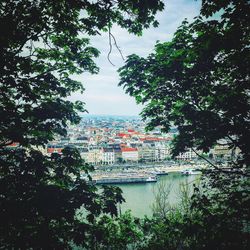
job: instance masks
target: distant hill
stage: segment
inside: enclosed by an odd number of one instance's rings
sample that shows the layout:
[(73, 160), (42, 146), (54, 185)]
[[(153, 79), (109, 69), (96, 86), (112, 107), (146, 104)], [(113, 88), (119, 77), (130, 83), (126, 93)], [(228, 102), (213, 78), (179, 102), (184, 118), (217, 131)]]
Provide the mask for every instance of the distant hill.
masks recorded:
[(81, 115), (82, 118), (86, 118), (101, 119), (114, 119), (131, 120), (139, 120), (142, 118), (139, 116), (135, 116), (119, 115), (105, 115), (89, 114), (85, 114)]

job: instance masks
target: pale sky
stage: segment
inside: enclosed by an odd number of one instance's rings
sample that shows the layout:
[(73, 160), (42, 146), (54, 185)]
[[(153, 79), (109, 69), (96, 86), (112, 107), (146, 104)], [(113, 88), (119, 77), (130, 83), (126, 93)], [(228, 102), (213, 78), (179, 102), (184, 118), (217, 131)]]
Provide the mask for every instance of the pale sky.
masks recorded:
[[(142, 109), (142, 106), (138, 106), (133, 98), (126, 94), (122, 88), (123, 87), (118, 87), (119, 77), (117, 70), (124, 65), (125, 61), (123, 61), (117, 49), (113, 46), (113, 50), (110, 59), (115, 66), (111, 65), (107, 58), (109, 50), (109, 44), (108, 33), (102, 33), (101, 36), (97, 36), (91, 39), (91, 45), (97, 48), (102, 53), (96, 60), (97, 65), (100, 67), (100, 71), (98, 75), (92, 75), (84, 73), (73, 78), (82, 82), (85, 89), (84, 94), (74, 93), (70, 98), (71, 101), (80, 100), (86, 103), (86, 108), (90, 114), (115, 115), (138, 115)], [(186, 18), (190, 21), (199, 14), (200, 6), (200, 0), (165, 0), (165, 10), (157, 15), (157, 19), (160, 25), (156, 28), (151, 28), (144, 31), (141, 37), (129, 34), (127, 31), (116, 26), (112, 28), (111, 32), (115, 37), (118, 44), (125, 58), (129, 55), (134, 53), (145, 57), (152, 52), (155, 44), (158, 39), (161, 42), (169, 41), (180, 24)]]

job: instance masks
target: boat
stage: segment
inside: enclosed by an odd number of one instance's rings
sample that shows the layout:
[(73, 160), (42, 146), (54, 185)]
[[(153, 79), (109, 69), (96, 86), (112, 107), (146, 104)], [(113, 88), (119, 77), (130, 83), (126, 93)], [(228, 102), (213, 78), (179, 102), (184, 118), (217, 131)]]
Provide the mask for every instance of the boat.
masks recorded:
[(156, 175), (168, 175), (168, 172), (164, 170), (157, 170), (156, 173)]
[(155, 176), (149, 176), (146, 180), (146, 182), (157, 182), (157, 177)]
[(143, 173), (145, 174), (158, 175), (156, 176), (161, 175), (168, 175), (168, 172), (164, 170), (155, 168), (154, 170), (145, 170), (140, 173)]
[(117, 184), (134, 183), (142, 183), (153, 182), (157, 182), (157, 176), (155, 175), (134, 175), (116, 174), (118, 175), (106, 176), (108, 175), (94, 176), (92, 179), (93, 183), (96, 184)]
[(180, 174), (185, 175), (197, 175), (201, 174), (201, 171), (198, 169), (186, 169), (180, 172), (182, 173)]

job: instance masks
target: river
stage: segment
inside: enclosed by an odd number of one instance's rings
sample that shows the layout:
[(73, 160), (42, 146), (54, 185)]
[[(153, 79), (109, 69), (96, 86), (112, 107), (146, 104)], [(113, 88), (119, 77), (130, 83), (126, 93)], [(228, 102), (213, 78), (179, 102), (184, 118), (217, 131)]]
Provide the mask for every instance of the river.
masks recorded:
[(155, 197), (154, 193), (156, 193), (159, 186), (161, 182), (165, 184), (170, 187), (170, 192), (168, 198), (170, 204), (174, 205), (179, 201), (180, 185), (182, 183), (189, 185), (190, 189), (192, 189), (194, 183), (198, 182), (199, 175), (184, 176), (179, 173), (170, 173), (167, 175), (159, 176), (158, 182), (147, 183), (143, 183), (125, 184), (115, 185), (122, 189), (123, 193), (123, 197), (125, 198), (126, 202), (121, 205), (121, 212), (123, 213), (127, 210), (131, 210), (131, 212), (134, 216), (142, 218), (145, 214), (150, 217), (152, 214), (152, 204), (154, 203)]

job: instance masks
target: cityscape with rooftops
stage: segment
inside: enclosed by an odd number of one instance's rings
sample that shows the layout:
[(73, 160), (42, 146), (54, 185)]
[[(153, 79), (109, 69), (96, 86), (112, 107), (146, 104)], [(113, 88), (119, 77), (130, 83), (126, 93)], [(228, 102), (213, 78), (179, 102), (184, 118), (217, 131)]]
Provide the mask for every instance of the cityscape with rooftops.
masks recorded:
[[(62, 154), (64, 149), (68, 147), (77, 149), (85, 163), (93, 166), (95, 170), (87, 174), (85, 171), (81, 171), (81, 178), (89, 182), (89, 177), (91, 177), (91, 183), (98, 185), (115, 185), (122, 189), (124, 199), (127, 200), (120, 207), (121, 212), (128, 210), (132, 211), (133, 215), (140, 217), (145, 215), (152, 216), (152, 211), (151, 207), (155, 200), (155, 198), (153, 190), (158, 187), (163, 183), (171, 185), (171, 189), (168, 200), (173, 205), (179, 202), (178, 193), (182, 184), (194, 183), (198, 181), (202, 171), (211, 167), (209, 163), (200, 156), (204, 156), (207, 159), (226, 169), (227, 161), (231, 158), (233, 153), (237, 155), (238, 151), (232, 151), (224, 141), (219, 141), (206, 155), (202, 151), (189, 149), (173, 158), (171, 154), (171, 149), (173, 140), (178, 133), (177, 129), (173, 127), (166, 133), (162, 133), (159, 126), (152, 131), (146, 131), (146, 124), (137, 116), (87, 115), (82, 115), (80, 124), (68, 127), (66, 137), (57, 136), (44, 147), (37, 148), (45, 155), (50, 156), (53, 154)], [(7, 147), (13, 148), (18, 147), (20, 143), (13, 143)]]
[[(67, 137), (58, 137), (46, 145), (46, 148), (41, 149), (44, 154), (50, 155), (53, 153), (61, 153), (64, 147), (70, 147), (77, 148), (85, 162), (93, 166), (96, 171), (92, 173), (93, 180), (100, 183), (104, 182), (107, 183), (141, 182), (154, 181), (158, 178), (146, 178), (129, 180), (130, 177), (138, 176), (138, 174), (142, 174), (147, 177), (154, 177), (158, 174), (173, 172), (182, 172), (187, 169), (202, 168), (207, 166), (206, 162), (201, 159), (193, 150), (189, 149), (174, 158), (171, 157), (171, 143), (178, 132), (176, 128), (172, 127), (168, 133), (162, 133), (159, 127), (147, 133), (145, 128), (146, 124), (139, 117), (133, 116), (83, 115), (80, 124), (68, 128)], [(226, 161), (231, 155), (231, 151), (228, 147), (217, 144), (206, 156), (214, 160), (222, 162)], [(126, 173), (126, 175), (117, 177), (117, 173)], [(185, 172), (185, 174), (191, 174), (191, 172)], [(108, 176), (110, 180), (104, 180)], [(198, 151), (199, 155), (203, 153)]]
[(101, 250), (250, 250), (250, 151), (250, 0), (64, 0), (60, 1), (36, 0), (1, 0), (0, 5), (0, 59), (0, 249), (42, 249)]
[[(146, 133), (145, 124), (139, 117), (115, 116), (88, 116), (83, 116), (80, 124), (75, 126), (70, 126), (68, 129), (68, 133), (67, 137), (58, 137), (49, 143), (45, 149), (43, 149), (45, 154), (57, 153), (61, 153), (62, 149), (66, 147), (75, 147), (80, 151), (81, 155), (85, 162), (93, 165), (97, 167), (119, 165), (147, 164), (167, 162), (182, 162), (182, 164), (191, 163), (198, 160), (198, 155), (190, 149), (187, 149), (185, 153), (180, 153), (175, 159), (171, 159), (171, 144), (175, 136), (178, 132), (175, 128), (171, 128), (168, 133), (162, 133), (159, 127), (154, 130)], [(228, 148), (217, 145), (207, 154), (211, 157), (219, 159), (225, 159), (230, 156), (230, 151)]]
[[(66, 147), (77, 148), (85, 162), (94, 166), (96, 170), (119, 169), (134, 167), (139, 166), (146, 167), (158, 165), (174, 166), (197, 165), (205, 164), (196, 152), (189, 149), (174, 158), (171, 157), (171, 143), (178, 132), (176, 128), (172, 127), (168, 133), (162, 133), (159, 127), (147, 133), (145, 128), (146, 124), (139, 117), (133, 116), (119, 116), (97, 115), (83, 115), (80, 124), (68, 127), (67, 137), (63, 137), (57, 136), (54, 140), (49, 142), (44, 148), (39, 148), (44, 154), (49, 155), (53, 153), (57, 153), (61, 154), (62, 150)], [(226, 146), (218, 144), (206, 154), (206, 157), (212, 158), (219, 162), (225, 162), (232, 154), (231, 150)], [(19, 143), (14, 143), (8, 147), (16, 147)], [(203, 154), (199, 150), (198, 154)]]

